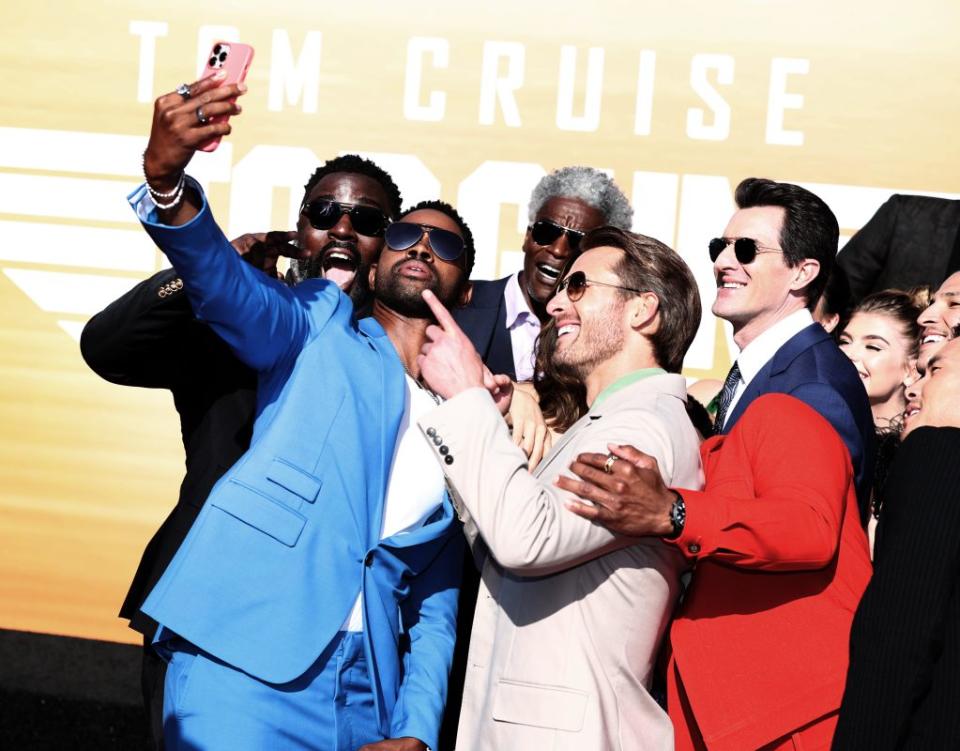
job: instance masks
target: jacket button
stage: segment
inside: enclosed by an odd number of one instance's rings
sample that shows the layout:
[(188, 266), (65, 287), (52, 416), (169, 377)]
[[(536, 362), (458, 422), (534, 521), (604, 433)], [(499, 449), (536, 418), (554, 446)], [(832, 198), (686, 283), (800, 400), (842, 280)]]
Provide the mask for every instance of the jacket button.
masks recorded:
[(449, 452), (449, 448), (445, 445), (441, 445), (439, 449), (439, 453), (444, 456), (446, 456)]
[(454, 457), (451, 455), (445, 455), (444, 460), (445, 464), (450, 465), (455, 462), (454, 461)]
[(695, 554), (699, 553), (701, 549), (700, 545), (695, 543), (688, 544), (688, 549), (690, 553)]
[(435, 445), (440, 446), (442, 443), (442, 439), (439, 435), (434, 435), (433, 437), (433, 441)]
[(368, 567), (372, 566), (373, 561), (374, 559), (374, 555), (372, 551), (367, 553), (364, 560), (364, 565)]
[(436, 434), (436, 429), (432, 427), (428, 427), (426, 431), (426, 435), (429, 437), (433, 438)]

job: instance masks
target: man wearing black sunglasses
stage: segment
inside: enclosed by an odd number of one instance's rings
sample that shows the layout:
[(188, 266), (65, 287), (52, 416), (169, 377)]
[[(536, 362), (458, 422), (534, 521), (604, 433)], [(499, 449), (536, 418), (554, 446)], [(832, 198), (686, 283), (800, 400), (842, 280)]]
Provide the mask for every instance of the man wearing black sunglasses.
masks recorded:
[(544, 177), (533, 190), (529, 205), (529, 225), (523, 242), (524, 264), (522, 271), (495, 281), (473, 281), (469, 305), (452, 313), (491, 371), (509, 375), (514, 381), (529, 381), (533, 375), (533, 348), (542, 324), (549, 320), (546, 307), (563, 269), (579, 253), (581, 240), (586, 232), (605, 224), (629, 231), (632, 219), (632, 209), (628, 200), (608, 175), (590, 167), (577, 166), (562, 168)]
[[(440, 472), (412, 422), (436, 397), (419, 383), (416, 357), (432, 320), (419, 295), (429, 289), (452, 306), (463, 293), (474, 253), (469, 232), (451, 207), (438, 202), (409, 211), (400, 222), (417, 226), (416, 238), (401, 237), (367, 274), (376, 294), (372, 316), (356, 321), (350, 300), (328, 280), (308, 280), (293, 288), (249, 271), (223, 239), (200, 187), (183, 172), (199, 144), (230, 127), (201, 121), (176, 93), (159, 98), (145, 160), (145, 182), (129, 198), (145, 228), (181, 273), (192, 307), (257, 375), (257, 414), (250, 448), (210, 492), (186, 540), (141, 608), (162, 625), (154, 644), (168, 659), (163, 733), (170, 749), (225, 747), (254, 750), (284, 743), (342, 751), (419, 751), (436, 746), (452, 651), (463, 542)], [(216, 85), (205, 79), (190, 88), (209, 114), (236, 114), (244, 85)], [(460, 237), (461, 248), (454, 259), (453, 244), (441, 231)], [(359, 203), (333, 194), (336, 203)]]
[[(88, 365), (104, 379), (120, 385), (170, 389), (180, 418), (187, 467), (177, 503), (146, 548), (119, 614), (145, 637), (141, 679), (144, 703), (155, 745), (161, 748), (164, 674), (166, 666), (150, 645), (158, 624), (139, 609), (183, 541), (213, 485), (249, 446), (256, 401), (257, 373), (239, 360), (209, 327), (195, 318), (182, 280), (175, 270), (167, 269), (142, 282), (88, 321), (81, 338), (81, 351)], [(351, 294), (356, 304), (369, 306), (368, 270), (382, 249), (384, 217), (398, 215), (402, 198), (391, 176), (372, 162), (353, 154), (330, 159), (316, 170), (306, 183), (303, 204), (340, 200), (345, 211), (312, 224), (302, 213), (295, 233), (280, 232), (243, 236), (233, 242), (243, 259), (275, 277), (277, 256), (292, 256), (290, 282), (326, 275)], [(379, 218), (379, 231), (357, 219), (353, 206), (362, 207)]]

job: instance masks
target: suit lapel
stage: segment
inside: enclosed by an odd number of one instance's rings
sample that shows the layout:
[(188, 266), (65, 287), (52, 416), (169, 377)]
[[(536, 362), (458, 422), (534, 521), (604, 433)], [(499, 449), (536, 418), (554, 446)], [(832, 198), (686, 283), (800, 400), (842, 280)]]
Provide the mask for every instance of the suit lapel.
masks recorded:
[(380, 470), (375, 485), (375, 493), (368, 496), (368, 546), (376, 545), (380, 540), (385, 502), (394, 451), (405, 406), (405, 391), (404, 370), (398, 355), (389, 338), (373, 317), (367, 317), (359, 322), (360, 333), (369, 340), (380, 361), (380, 404), (379, 435), (377, 445), (378, 454), (376, 465)]
[(752, 401), (761, 395), (775, 390), (770, 383), (778, 376), (785, 371), (798, 356), (819, 342), (830, 337), (818, 323), (814, 323), (800, 331), (784, 343), (761, 369), (747, 387), (726, 422), (721, 434), (727, 434)]

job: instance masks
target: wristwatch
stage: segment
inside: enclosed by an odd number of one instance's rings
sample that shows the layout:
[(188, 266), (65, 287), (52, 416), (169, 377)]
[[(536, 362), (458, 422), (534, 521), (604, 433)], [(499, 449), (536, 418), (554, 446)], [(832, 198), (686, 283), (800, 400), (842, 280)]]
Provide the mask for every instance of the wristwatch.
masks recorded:
[(674, 495), (675, 499), (670, 509), (669, 516), (673, 529), (672, 533), (666, 537), (669, 539), (675, 539), (681, 534), (684, 528), (686, 517), (686, 513), (685, 502), (682, 496), (675, 490), (671, 489), (671, 491)]

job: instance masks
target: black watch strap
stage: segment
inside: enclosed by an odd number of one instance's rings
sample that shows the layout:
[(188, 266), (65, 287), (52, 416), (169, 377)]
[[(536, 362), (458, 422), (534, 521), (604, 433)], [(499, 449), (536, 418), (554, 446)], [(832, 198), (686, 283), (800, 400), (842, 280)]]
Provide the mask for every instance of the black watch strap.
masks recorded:
[(676, 539), (683, 531), (686, 519), (686, 513), (685, 502), (682, 496), (676, 490), (670, 489), (674, 495), (675, 499), (670, 509), (669, 515), (673, 530), (671, 534), (667, 536), (667, 539)]

